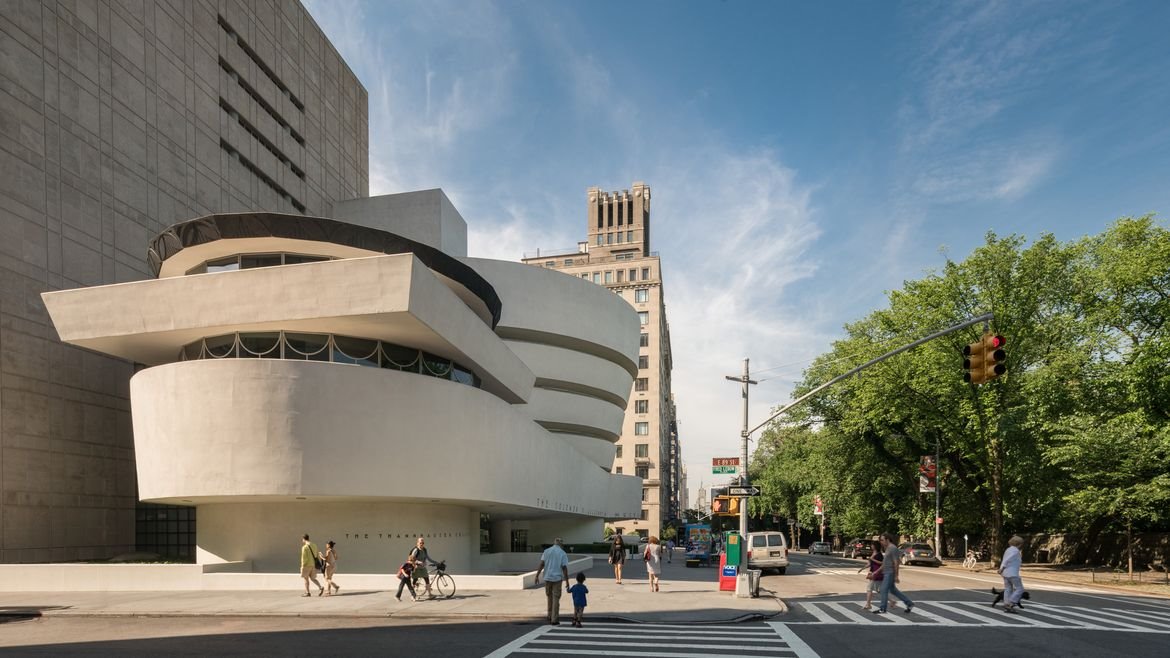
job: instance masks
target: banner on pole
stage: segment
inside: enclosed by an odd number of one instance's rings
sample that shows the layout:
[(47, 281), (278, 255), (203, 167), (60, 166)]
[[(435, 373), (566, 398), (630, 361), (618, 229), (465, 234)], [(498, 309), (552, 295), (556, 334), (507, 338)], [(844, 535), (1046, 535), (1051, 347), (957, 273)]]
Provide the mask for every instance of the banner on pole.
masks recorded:
[(919, 491), (922, 493), (932, 493), (936, 491), (937, 483), (937, 464), (933, 455), (925, 455), (920, 458), (919, 475)]

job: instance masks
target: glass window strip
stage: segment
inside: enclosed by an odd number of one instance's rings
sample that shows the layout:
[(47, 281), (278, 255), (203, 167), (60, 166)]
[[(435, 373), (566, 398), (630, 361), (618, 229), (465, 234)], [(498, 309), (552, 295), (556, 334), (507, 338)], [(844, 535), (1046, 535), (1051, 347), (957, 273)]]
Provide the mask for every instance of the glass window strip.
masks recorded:
[[(179, 361), (233, 358), (275, 358), (291, 360), (309, 360), (326, 361), (349, 365), (390, 368), (445, 379), (480, 388), (483, 382), (474, 372), (448, 359), (419, 350), (372, 339), (299, 332), (236, 332), (236, 333), (204, 338), (179, 348)], [(247, 348), (247, 343), (260, 343), (260, 341), (274, 341), (271, 347), (261, 350)], [(369, 342), (371, 350), (363, 356), (353, 348)], [(311, 346), (319, 341), (322, 346), (312, 351), (299, 348), (293, 343)], [(407, 363), (392, 357), (392, 353), (413, 355)], [(350, 345), (349, 351), (343, 349), (341, 345)]]

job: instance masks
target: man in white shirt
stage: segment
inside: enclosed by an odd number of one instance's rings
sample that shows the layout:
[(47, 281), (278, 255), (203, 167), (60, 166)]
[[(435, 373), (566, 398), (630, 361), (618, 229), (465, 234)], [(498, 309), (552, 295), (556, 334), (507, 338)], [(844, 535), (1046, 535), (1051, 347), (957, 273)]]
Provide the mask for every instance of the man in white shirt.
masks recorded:
[(535, 581), (539, 585), (541, 573), (545, 572), (545, 590), (547, 601), (547, 620), (552, 625), (559, 625), (559, 606), (562, 586), (567, 589), (569, 585), (569, 578), (567, 568), (568, 561), (567, 556), (562, 547), (563, 542), (562, 538), (558, 537), (554, 539), (554, 544), (544, 551), (536, 575)]
[(1023, 539), (1017, 535), (1013, 535), (1009, 541), (1009, 546), (1005, 551), (998, 571), (1004, 579), (1004, 611), (1011, 613), (1016, 613), (1019, 607), (1019, 603), (1024, 591), (1020, 574), (1020, 570), (1022, 562), (1022, 554), (1019, 547), (1023, 545)]

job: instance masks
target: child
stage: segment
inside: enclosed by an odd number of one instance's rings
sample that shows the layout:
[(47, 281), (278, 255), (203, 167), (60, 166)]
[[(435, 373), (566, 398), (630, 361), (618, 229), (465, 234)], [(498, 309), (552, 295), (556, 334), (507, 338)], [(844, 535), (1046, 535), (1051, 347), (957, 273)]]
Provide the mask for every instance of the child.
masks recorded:
[(583, 572), (579, 572), (576, 577), (577, 584), (568, 588), (568, 592), (572, 595), (574, 608), (573, 627), (582, 627), (581, 621), (584, 609), (587, 604), (586, 596), (588, 592), (587, 588), (584, 584), (586, 577)]
[(413, 561), (409, 560), (400, 566), (397, 574), (399, 578), (400, 582), (396, 596), (397, 600), (401, 601), (402, 591), (404, 587), (408, 588), (413, 600), (417, 602), (418, 598), (412, 582), (412, 573), (414, 569)]

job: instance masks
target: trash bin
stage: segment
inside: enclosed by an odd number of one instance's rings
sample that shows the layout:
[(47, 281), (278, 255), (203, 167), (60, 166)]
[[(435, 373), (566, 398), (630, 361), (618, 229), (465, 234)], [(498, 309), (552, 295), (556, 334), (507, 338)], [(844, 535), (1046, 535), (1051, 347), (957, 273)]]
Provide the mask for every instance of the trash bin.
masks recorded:
[(750, 596), (753, 598), (758, 598), (759, 596), (760, 581), (762, 570), (754, 569), (747, 569), (748, 579), (748, 585)]

